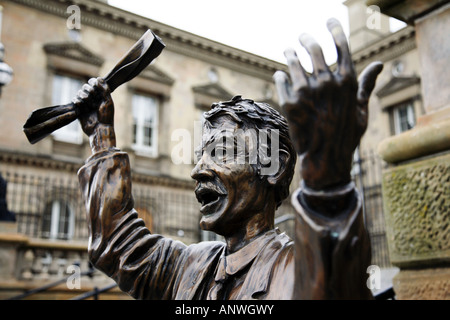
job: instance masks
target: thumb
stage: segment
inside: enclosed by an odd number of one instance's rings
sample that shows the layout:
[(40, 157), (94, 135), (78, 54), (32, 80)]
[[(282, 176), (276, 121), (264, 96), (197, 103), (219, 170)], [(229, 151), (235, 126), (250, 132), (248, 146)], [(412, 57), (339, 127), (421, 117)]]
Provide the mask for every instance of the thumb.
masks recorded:
[(358, 80), (359, 86), (357, 96), (358, 102), (362, 105), (366, 104), (373, 90), (378, 76), (383, 69), (383, 63), (377, 61), (369, 64), (363, 71), (360, 75)]

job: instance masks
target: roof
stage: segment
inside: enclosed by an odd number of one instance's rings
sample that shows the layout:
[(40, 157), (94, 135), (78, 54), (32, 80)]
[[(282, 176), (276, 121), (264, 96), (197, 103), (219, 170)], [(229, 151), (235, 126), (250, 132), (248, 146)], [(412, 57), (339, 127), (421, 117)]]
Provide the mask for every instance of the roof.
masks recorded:
[(41, 11), (67, 19), (67, 7), (75, 4), (81, 8), (81, 24), (87, 25), (135, 40), (139, 39), (145, 31), (150, 28), (155, 34), (161, 37), (167, 46), (166, 50), (174, 51), (181, 54), (199, 59), (234, 70), (271, 81), (273, 73), (278, 70), (287, 70), (286, 65), (227, 45), (190, 33), (162, 23), (115, 7), (101, 1), (83, 0), (74, 1), (70, 0), (9, 0), (12, 2), (28, 6)]

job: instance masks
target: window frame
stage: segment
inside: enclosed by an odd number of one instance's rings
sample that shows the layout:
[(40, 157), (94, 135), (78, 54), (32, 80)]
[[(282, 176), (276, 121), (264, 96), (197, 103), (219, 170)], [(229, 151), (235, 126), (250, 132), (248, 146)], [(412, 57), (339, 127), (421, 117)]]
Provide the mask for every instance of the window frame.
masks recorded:
[[(80, 90), (84, 80), (84, 78), (62, 73), (54, 73), (52, 77), (51, 88), (52, 86), (51, 95), (51, 100), (52, 105), (61, 105), (69, 103), (76, 95), (79, 89)], [(70, 124), (53, 132), (52, 136), (54, 140), (77, 145), (81, 145), (83, 142), (83, 134), (82, 129), (78, 121), (75, 121)], [(64, 85), (69, 86), (73, 85), (73, 86), (66, 95), (61, 95), (57, 96), (57, 91), (56, 82), (58, 78), (62, 80), (61, 84), (62, 88)], [(75, 127), (78, 128), (76, 132), (70, 130)], [(69, 84), (71, 82), (74, 84)]]
[[(394, 134), (397, 135), (407, 131), (410, 130), (416, 126), (416, 122), (417, 122), (415, 113), (414, 102), (413, 100), (409, 100), (392, 107), (393, 123)], [(410, 123), (411, 119), (413, 121), (413, 125), (409, 128), (405, 130), (402, 127), (402, 119), (400, 113), (403, 108), (406, 108), (406, 117), (407, 117), (406, 121), (408, 122), (408, 126), (410, 126)]]
[[(43, 219), (41, 233), (42, 237), (51, 240), (69, 240), (73, 239), (75, 232), (75, 211), (70, 202), (60, 199), (55, 199), (48, 203), (45, 209)], [(68, 217), (64, 223), (61, 231), (61, 224), (62, 212), (61, 208), (65, 205), (66, 214), (64, 215)], [(46, 226), (46, 217), (48, 215), (50, 216), (49, 225), (49, 230), (43, 230)], [(65, 228), (67, 222), (67, 232), (64, 232)], [(50, 208), (50, 211), (47, 209)]]
[[(132, 149), (138, 154), (143, 156), (156, 158), (158, 155), (159, 133), (159, 116), (161, 103), (159, 98), (154, 95), (137, 92), (133, 92), (132, 95), (131, 111), (132, 117)], [(135, 117), (135, 108), (149, 108), (144, 112), (149, 112), (151, 121), (150, 126), (146, 126), (147, 121), (146, 121), (145, 117)], [(150, 127), (152, 130), (151, 141), (151, 145), (146, 145), (145, 142), (146, 136), (145, 129)], [(152, 101), (152, 103), (148, 104), (137, 105), (137, 99)], [(137, 112), (142, 112), (142, 109)]]

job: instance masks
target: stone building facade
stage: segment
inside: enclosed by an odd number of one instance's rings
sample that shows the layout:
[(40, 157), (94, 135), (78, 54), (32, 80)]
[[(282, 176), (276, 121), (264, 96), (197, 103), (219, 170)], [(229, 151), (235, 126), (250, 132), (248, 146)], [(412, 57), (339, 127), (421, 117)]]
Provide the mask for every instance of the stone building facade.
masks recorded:
[(396, 136), (385, 139), (379, 144), (378, 151), (390, 167), (383, 172), (383, 193), (387, 227), (387, 235), (392, 263), (400, 267), (400, 272), (394, 279), (394, 288), (400, 299), (450, 299), (449, 285), (450, 281), (450, 248), (448, 238), (449, 233), (450, 191), (450, 92), (449, 86), (450, 76), (448, 63), (450, 54), (450, 42), (446, 32), (450, 29), (450, 3), (446, 0), (431, 0), (426, 2), (401, 0), (391, 3), (374, 0), (367, 0), (365, 3), (380, 6), (381, 12), (406, 22), (414, 28), (420, 68), (421, 94), (423, 98), (424, 114), (417, 118), (417, 126)]
[(368, 128), (355, 155), (354, 177), (364, 197), (366, 223), (371, 236), (372, 246), (373, 264), (381, 267), (382, 283), (382, 290), (392, 285), (392, 278), (399, 270), (397, 265), (393, 263), (388, 244), (388, 231), (389, 225), (386, 221), (382, 189), (383, 171), (390, 165), (378, 154), (378, 146), (385, 139), (399, 135), (410, 130), (416, 126), (419, 118), (425, 113), (421, 89), (421, 72), (414, 27), (408, 25), (394, 32), (391, 31), (391, 19), (380, 11), (379, 7), (370, 7), (364, 1), (356, 0), (347, 0), (343, 3), (348, 7), (349, 19), (349, 41), (352, 53), (352, 57), (358, 74), (372, 61), (383, 61), (384, 68), (378, 79), (369, 103), (369, 119)]
[[(193, 193), (194, 183), (189, 174), (194, 166), (194, 148), (199, 141), (202, 115), (214, 102), (231, 100), (234, 94), (268, 103), (277, 108), (272, 76), (275, 71), (286, 69), (284, 65), (110, 6), (104, 1), (80, 0), (73, 6), (73, 1), (47, 0), (10, 0), (0, 2), (3, 9), (1, 40), (6, 49), (5, 61), (14, 69), (14, 81), (3, 90), (0, 102), (0, 173), (8, 183), (7, 201), (9, 210), (15, 213), (17, 221), (14, 227), (4, 226), (1, 232), (2, 261), (11, 261), (0, 268), (0, 298), (11, 296), (67, 275), (67, 267), (77, 262), (81, 264), (81, 270), (86, 270), (87, 227), (84, 208), (81, 200), (76, 173), (90, 153), (89, 143), (76, 122), (34, 145), (30, 145), (22, 131), (22, 127), (32, 110), (46, 106), (69, 103), (79, 89), (89, 78), (105, 75), (148, 28), (162, 38), (167, 46), (162, 54), (136, 78), (120, 87), (113, 94), (115, 105), (115, 122), (118, 147), (130, 154), (133, 179), (133, 194), (138, 212), (152, 231), (189, 243), (210, 239), (212, 235), (199, 230), (199, 206)], [(52, 297), (64, 298), (78, 294), (62, 285), (53, 290)], [(97, 284), (83, 278), (82, 290), (87, 291)], [(278, 216), (289, 214), (291, 209), (288, 203), (279, 211)], [(101, 284), (108, 281), (97, 275), (96, 281)], [(183, 141), (187, 147), (180, 152), (177, 148)]]
[[(384, 238), (389, 251), (390, 264), (400, 269), (398, 274), (391, 280), (398, 299), (449, 299), (449, 253), (450, 173), (449, 160), (450, 140), (449, 75), (448, 66), (450, 47), (447, 34), (450, 27), (450, 4), (445, 0), (415, 1), (348, 0), (344, 3), (349, 7), (351, 24), (354, 16), (350, 37), (354, 50), (353, 57), (358, 71), (373, 60), (382, 60), (386, 66), (378, 80), (369, 107), (369, 128), (360, 145), (361, 154), (375, 148), (383, 163), (378, 177), (376, 192), (371, 194), (371, 184), (366, 183), (363, 188), (375, 198), (370, 200), (366, 191), (366, 210), (369, 230), (377, 220), (382, 220), (385, 227)], [(407, 23), (406, 27), (394, 33), (387, 32), (387, 17), (393, 17)], [(382, 210), (371, 211), (367, 203), (382, 195)], [(374, 29), (374, 18), (380, 17)]]
[[(358, 74), (372, 61), (380, 61), (384, 62), (384, 68), (377, 81), (369, 106), (369, 123), (368, 128), (361, 142), (360, 149), (362, 153), (371, 150), (376, 150), (379, 143), (390, 136), (397, 135), (414, 127), (419, 117), (425, 113), (421, 91), (420, 66), (415, 37), (415, 29), (410, 25), (394, 32), (390, 32), (390, 24), (388, 16), (370, 9), (363, 1), (353, 0), (348, 0), (343, 3), (348, 7), (350, 28), (349, 41), (351, 48), (353, 60)], [(380, 15), (378, 22), (371, 24), (370, 20), (375, 13)]]

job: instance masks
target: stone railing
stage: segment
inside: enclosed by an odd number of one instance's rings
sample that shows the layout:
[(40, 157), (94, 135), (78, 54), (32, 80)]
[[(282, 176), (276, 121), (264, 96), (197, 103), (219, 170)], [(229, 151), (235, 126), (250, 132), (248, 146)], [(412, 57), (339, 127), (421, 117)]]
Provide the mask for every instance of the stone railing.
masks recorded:
[(20, 280), (50, 280), (59, 279), (74, 274), (77, 270), (88, 271), (89, 267), (87, 252), (87, 244), (83, 243), (57, 242), (33, 239), (30, 239), (27, 243), (19, 248), (17, 252), (16, 274), (16, 278)]
[[(113, 281), (97, 270), (90, 267), (88, 259), (87, 242), (53, 241), (30, 238), (16, 231), (18, 225), (10, 223), (0, 223), (0, 300), (19, 297), (19, 299), (68, 299), (76, 297), (84, 293), (111, 285)], [(102, 299), (118, 299), (129, 298), (116, 288), (102, 295)]]

